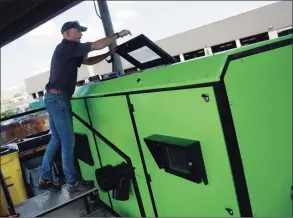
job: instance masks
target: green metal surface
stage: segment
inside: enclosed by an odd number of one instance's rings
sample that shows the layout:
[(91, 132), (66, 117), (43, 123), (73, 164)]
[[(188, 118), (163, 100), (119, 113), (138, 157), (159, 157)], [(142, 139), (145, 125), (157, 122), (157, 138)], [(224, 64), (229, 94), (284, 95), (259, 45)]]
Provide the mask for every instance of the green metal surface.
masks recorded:
[[(99, 188), (95, 178), (95, 169), (100, 168), (100, 164), (97, 151), (94, 140), (93, 135), (89, 129), (88, 129), (75, 118), (73, 118), (73, 123), (75, 131), (81, 133), (87, 134), (88, 139), (92, 156), (94, 161), (94, 166), (92, 167), (80, 160), (79, 160), (82, 176), (85, 179), (94, 180), (97, 187)], [(72, 110), (88, 123), (90, 123), (88, 115), (86, 110), (86, 106), (84, 100), (75, 100), (77, 101), (72, 101)], [(99, 193), (101, 200), (102, 200), (109, 206), (111, 206), (110, 203), (109, 199), (108, 194), (103, 192), (99, 189)]]
[[(175, 87), (196, 84), (200, 84), (219, 81), (223, 68), (228, 56), (229, 55), (255, 48), (268, 44), (292, 38), (292, 34), (284, 37), (262, 42), (236, 49), (227, 52), (205, 57), (187, 61), (164, 67), (149, 69), (144, 72), (125, 76), (110, 80), (89, 85), (85, 85), (77, 88), (72, 98), (79, 98), (93, 96), (100, 96), (115, 93), (128, 92), (132, 91), (145, 90), (158, 88)], [(139, 77), (141, 82), (136, 82)]]
[[(193, 84), (200, 84), (210, 82), (218, 81), (228, 54), (221, 54), (206, 58), (202, 58), (197, 60), (187, 61), (184, 64), (180, 63), (164, 67), (161, 67), (147, 70), (141, 73), (129, 75), (111, 80), (90, 85), (86, 85), (78, 88), (74, 94), (74, 98), (97, 95), (103, 95), (107, 94), (125, 92), (158, 88), (164, 88), (168, 87), (181, 86)], [(138, 77), (142, 81), (137, 82)]]
[[(139, 182), (139, 187), (146, 210), (146, 214), (149, 216), (153, 216), (149, 194), (146, 186), (146, 182), (143, 171), (140, 157), (134, 133), (126, 100), (126, 97), (122, 96), (117, 96), (119, 97), (105, 98), (87, 99), (89, 109), (94, 128), (126, 154), (131, 157), (132, 163), (135, 168), (135, 173)], [(114, 210), (122, 216), (140, 216), (139, 210), (135, 195), (132, 187), (130, 199), (124, 202), (112, 199), (113, 206)], [(117, 165), (125, 161), (107, 145), (102, 140), (97, 137), (97, 142), (102, 159), (102, 165)]]
[(292, 216), (292, 202), (290, 196), (290, 191), (292, 183), (292, 45), (236, 60), (230, 63), (225, 79), (229, 99), (240, 148), (254, 216)]
[[(134, 106), (134, 113), (140, 138), (148, 168), (152, 179), (152, 185), (159, 216), (170, 216), (174, 217), (191, 216), (227, 216), (229, 215), (225, 208), (229, 208), (233, 210), (235, 216), (239, 216), (238, 207), (227, 153), (216, 103), (212, 86), (211, 87), (186, 90), (172, 91), (144, 94), (140, 94), (131, 96), (131, 101)], [(167, 173), (163, 170), (160, 170), (143, 140), (143, 138), (150, 136), (154, 134), (158, 134), (200, 141), (209, 183), (206, 187), (203, 183), (198, 184)], [(201, 96), (203, 93), (210, 96), (210, 102), (205, 102)]]
[[(240, 212), (235, 187), (218, 109), (215, 99), (214, 89), (210, 86), (178, 90), (131, 94), (130, 99), (134, 107), (134, 117), (137, 125), (138, 133), (146, 163), (147, 169), (151, 177), (151, 185), (159, 216), (230, 216), (226, 208), (231, 209), (234, 216), (240, 216)], [(231, 62), (224, 80), (231, 105), (224, 105), (231, 108), (233, 119), (240, 148), (249, 195), (254, 216), (292, 216), (292, 202), (290, 198), (290, 190), (292, 181), (292, 45), (240, 59)], [(154, 216), (152, 205), (144, 174), (132, 123), (125, 95), (106, 97), (101, 97), (108, 94), (210, 83), (219, 81), (228, 56), (229, 55), (293, 37), (292, 35), (233, 50), (228, 52), (165, 67), (157, 68), (107, 81), (81, 87), (76, 90), (74, 98), (95, 97), (87, 99), (94, 128), (130, 157), (135, 168), (135, 173), (143, 203), (147, 216)], [(209, 185), (198, 184), (168, 173), (158, 168), (143, 139), (154, 134), (158, 134), (197, 140), (201, 143)], [(100, 167), (92, 133), (74, 118), (74, 130), (88, 134), (92, 153), (95, 161), (95, 166), (91, 167), (81, 162), (82, 177), (95, 180), (94, 170)], [(139, 210), (133, 189), (131, 186), (130, 200), (126, 201), (119, 201), (112, 199), (113, 209), (122, 216), (140, 216)], [(100, 139), (96, 137), (101, 157), (103, 166), (108, 164), (115, 165), (120, 163), (124, 160), (110, 148)], [(89, 122), (84, 101), (75, 99), (73, 103), (73, 111)], [(100, 192), (102, 199), (109, 205), (108, 195)], [(205, 102), (200, 95), (209, 94), (210, 102)], [(139, 77), (141, 82), (136, 82)]]

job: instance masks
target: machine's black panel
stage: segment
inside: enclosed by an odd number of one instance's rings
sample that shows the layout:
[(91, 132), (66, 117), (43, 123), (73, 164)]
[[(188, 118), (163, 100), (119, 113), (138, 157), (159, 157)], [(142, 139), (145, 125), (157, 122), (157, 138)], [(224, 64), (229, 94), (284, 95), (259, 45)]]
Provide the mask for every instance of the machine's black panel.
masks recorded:
[(143, 70), (163, 65), (167, 65), (172, 64), (177, 62), (177, 60), (162, 49), (158, 46), (152, 41), (144, 35), (142, 34), (122, 44), (117, 47), (117, 53), (122, 57), (141, 70)]
[(197, 183), (201, 183), (203, 181), (206, 185), (208, 182), (205, 168), (201, 149), (200, 142), (198, 141), (191, 140), (160, 135), (153, 135), (144, 139), (159, 168), (163, 168), (167, 172), (181, 177)]
[(79, 133), (75, 133), (75, 157), (80, 160), (86, 163), (91, 166), (94, 166), (94, 161), (91, 152), (87, 135), (85, 134)]

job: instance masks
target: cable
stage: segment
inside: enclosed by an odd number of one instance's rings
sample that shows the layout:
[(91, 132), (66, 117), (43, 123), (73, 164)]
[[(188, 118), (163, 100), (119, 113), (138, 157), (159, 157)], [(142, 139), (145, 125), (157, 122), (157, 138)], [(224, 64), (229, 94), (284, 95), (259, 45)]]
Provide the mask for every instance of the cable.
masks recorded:
[(96, 5), (95, 0), (93, 0), (94, 5), (95, 9), (95, 11), (98, 17), (102, 20), (102, 19), (97, 10), (97, 9)]

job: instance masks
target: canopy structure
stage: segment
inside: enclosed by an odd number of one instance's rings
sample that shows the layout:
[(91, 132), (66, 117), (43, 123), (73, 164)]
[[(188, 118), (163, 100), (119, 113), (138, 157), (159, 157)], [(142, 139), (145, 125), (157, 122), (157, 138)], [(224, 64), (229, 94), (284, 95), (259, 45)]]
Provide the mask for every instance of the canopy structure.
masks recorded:
[(14, 0), (2, 0), (0, 6), (0, 19), (1, 41), (1, 47), (2, 47), (15, 40), (27, 33), (33, 29), (41, 25), (56, 16), (62, 13), (72, 7), (80, 3), (82, 1), (64, 0), (57, 1), (47, 0), (28, 0), (24, 1)]

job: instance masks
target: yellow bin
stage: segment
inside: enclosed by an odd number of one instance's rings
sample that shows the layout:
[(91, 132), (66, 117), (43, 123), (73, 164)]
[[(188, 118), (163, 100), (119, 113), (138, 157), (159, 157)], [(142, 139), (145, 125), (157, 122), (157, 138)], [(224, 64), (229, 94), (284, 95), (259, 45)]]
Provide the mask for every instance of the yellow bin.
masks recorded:
[[(22, 172), (18, 155), (18, 150), (17, 145), (13, 146), (0, 146), (0, 165), (4, 179), (8, 188), (12, 201), (14, 205), (18, 204), (27, 199), (27, 195), (24, 183)], [(0, 216), (4, 216), (8, 215), (8, 212), (6, 203), (3, 191), (1, 186), (0, 188)]]

